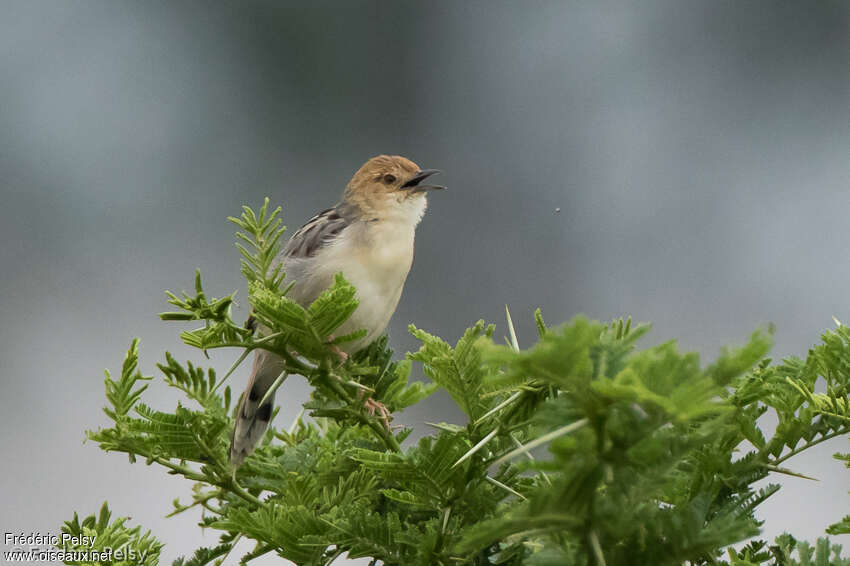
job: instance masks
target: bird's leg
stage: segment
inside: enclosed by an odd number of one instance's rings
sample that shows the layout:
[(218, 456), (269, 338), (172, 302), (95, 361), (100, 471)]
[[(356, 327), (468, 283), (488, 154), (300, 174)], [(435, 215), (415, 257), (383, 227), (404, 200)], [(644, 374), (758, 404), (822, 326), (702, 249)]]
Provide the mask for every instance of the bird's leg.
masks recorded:
[(348, 360), (349, 356), (347, 353), (342, 350), (337, 346), (331, 343), (331, 351), (335, 353), (339, 358), (342, 363), (344, 363)]
[[(384, 404), (369, 397), (365, 400), (364, 405), (370, 416), (375, 416), (376, 412), (378, 414), (379, 418), (383, 423), (387, 431), (390, 431), (390, 427), (389, 423), (392, 418), (391, 413)], [(364, 391), (359, 389), (357, 395), (358, 401), (362, 399)]]
[(343, 364), (348, 361), (348, 352), (343, 352), (340, 347), (333, 343), (334, 339), (334, 335), (329, 333), (328, 337), (328, 341), (326, 343), (333, 353), (339, 357), (339, 361)]
[(334, 339), (333, 333), (328, 336), (328, 345), (332, 352), (338, 356), (341, 363), (345, 363), (348, 359), (349, 355), (341, 349), (335, 344), (332, 343)]
[[(393, 417), (384, 404), (369, 397), (364, 402), (364, 406), (367, 410), (370, 416), (374, 416), (377, 414), (387, 430), (390, 430), (389, 420)], [(349, 355), (332, 342), (334, 338), (332, 333), (328, 338), (328, 344), (331, 351), (335, 353), (343, 364), (348, 360)], [(364, 390), (358, 390), (357, 397), (358, 401), (362, 401)]]

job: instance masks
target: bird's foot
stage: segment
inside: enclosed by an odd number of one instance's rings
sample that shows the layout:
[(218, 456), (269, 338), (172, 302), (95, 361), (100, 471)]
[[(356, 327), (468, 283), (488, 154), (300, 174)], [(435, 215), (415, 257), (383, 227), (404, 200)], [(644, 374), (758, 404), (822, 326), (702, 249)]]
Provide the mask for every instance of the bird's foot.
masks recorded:
[(334, 339), (333, 335), (329, 335), (329, 341), (330, 341), (328, 345), (332, 352), (338, 356), (340, 362), (344, 364), (348, 360), (349, 356), (346, 352), (341, 349), (335, 344), (331, 343)]
[[(369, 397), (365, 400), (364, 405), (369, 415), (372, 416), (378, 415), (378, 417), (383, 423), (387, 431), (391, 430), (390, 424), (389, 424), (392, 419), (392, 415), (391, 413), (384, 404)], [(362, 391), (358, 391), (358, 399), (362, 399)]]
[[(335, 344), (330, 344), (331, 351), (339, 357), (340, 363), (344, 363), (348, 361), (348, 354), (340, 349), (340, 347)], [(333, 340), (333, 337), (330, 338)]]

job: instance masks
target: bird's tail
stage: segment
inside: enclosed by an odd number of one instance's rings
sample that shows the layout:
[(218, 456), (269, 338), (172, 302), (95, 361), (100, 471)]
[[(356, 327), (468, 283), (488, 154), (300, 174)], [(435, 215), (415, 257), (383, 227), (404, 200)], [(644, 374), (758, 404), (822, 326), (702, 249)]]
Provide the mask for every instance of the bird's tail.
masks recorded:
[(274, 392), (268, 392), (280, 376), (286, 377), (283, 372), (283, 360), (274, 354), (260, 349), (255, 355), (253, 368), (247, 389), (242, 396), (236, 416), (230, 447), (230, 462), (234, 469), (238, 468), (247, 456), (253, 451), (266, 429), (271, 419), (274, 405)]

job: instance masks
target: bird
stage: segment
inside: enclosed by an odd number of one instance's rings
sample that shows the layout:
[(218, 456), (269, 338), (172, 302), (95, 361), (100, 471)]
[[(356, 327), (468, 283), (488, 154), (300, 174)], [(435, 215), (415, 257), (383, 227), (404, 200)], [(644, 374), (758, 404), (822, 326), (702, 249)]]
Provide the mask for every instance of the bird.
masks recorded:
[[(345, 188), (340, 201), (334, 206), (316, 214), (294, 233), (276, 259), (290, 283), (287, 296), (306, 308), (333, 283), (335, 275), (340, 272), (355, 288), (359, 304), (349, 319), (334, 332), (341, 337), (365, 328), (366, 334), (361, 338), (332, 347), (342, 359), (367, 346), (383, 333), (396, 309), (413, 260), (415, 231), (427, 208), (427, 194), (446, 187), (423, 183), (440, 170), (422, 169), (412, 161), (399, 155), (379, 155), (370, 159), (357, 170)], [(283, 358), (267, 350), (256, 349), (247, 387), (238, 407), (228, 456), (235, 471), (251, 453), (267, 428), (272, 415), (274, 392), (270, 390), (281, 375), (285, 377)], [(378, 403), (367, 399), (367, 406), (371, 411), (378, 410), (386, 420), (389, 413)]]

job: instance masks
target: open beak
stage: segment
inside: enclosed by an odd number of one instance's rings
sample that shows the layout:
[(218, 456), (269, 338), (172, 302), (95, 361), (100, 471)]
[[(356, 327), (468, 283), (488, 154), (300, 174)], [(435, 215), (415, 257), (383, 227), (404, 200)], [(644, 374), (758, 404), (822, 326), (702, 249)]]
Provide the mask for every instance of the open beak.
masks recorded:
[(401, 187), (404, 189), (408, 189), (414, 192), (421, 192), (433, 190), (442, 190), (447, 187), (436, 185), (421, 185), (420, 183), (429, 177), (442, 171), (434, 169), (426, 169), (420, 171)]

